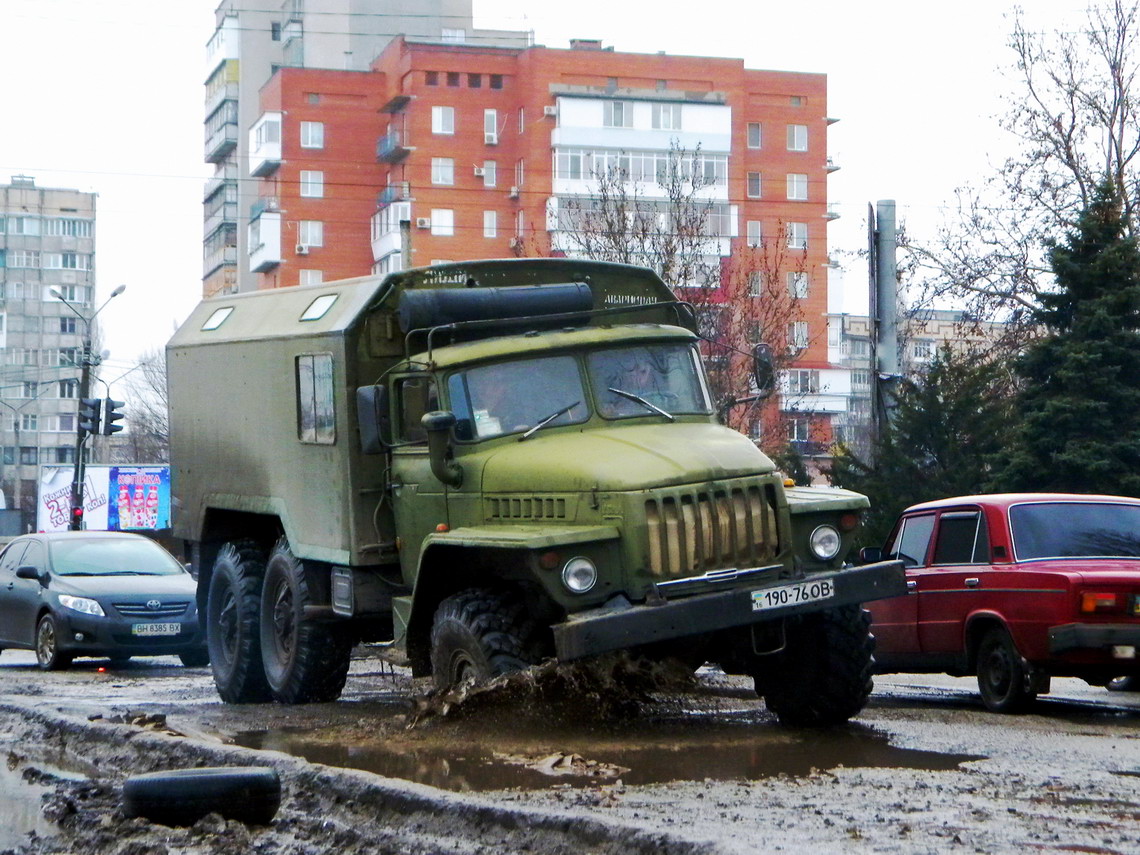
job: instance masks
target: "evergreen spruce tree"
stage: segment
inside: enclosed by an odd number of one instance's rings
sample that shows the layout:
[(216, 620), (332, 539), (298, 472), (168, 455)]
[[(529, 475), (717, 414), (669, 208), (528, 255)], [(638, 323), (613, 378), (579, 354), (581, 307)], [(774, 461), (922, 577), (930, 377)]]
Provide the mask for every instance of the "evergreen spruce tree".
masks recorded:
[(1050, 246), (1050, 259), (1058, 290), (1043, 296), (1034, 319), (1048, 331), (1046, 336), (1029, 346), (1016, 365), (1024, 384), (1017, 401), (1021, 420), (1007, 465), (994, 481), (994, 488), (1017, 490), (1049, 490), (1140, 495), (1140, 251), (1135, 237), (1129, 236), (1119, 194), (1111, 182), (1102, 185), (1064, 243)]
[(1009, 429), (1008, 380), (1002, 366), (942, 348), (922, 376), (901, 381), (890, 424), (885, 427), (874, 450), (873, 465), (848, 452), (837, 454), (830, 475), (831, 483), (867, 494), (872, 506), (864, 521), (863, 545), (881, 545), (898, 513), (909, 505), (922, 501), (981, 492), (992, 475), (991, 464), (1002, 456)]

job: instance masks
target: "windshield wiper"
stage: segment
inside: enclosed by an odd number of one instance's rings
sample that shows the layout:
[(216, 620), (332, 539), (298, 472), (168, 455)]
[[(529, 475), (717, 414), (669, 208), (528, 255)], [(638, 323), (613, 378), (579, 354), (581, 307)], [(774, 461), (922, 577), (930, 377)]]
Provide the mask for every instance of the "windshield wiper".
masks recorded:
[(638, 395), (624, 390), (609, 386), (608, 391), (616, 394), (638, 403), (655, 412), (665, 417), (670, 421), (675, 421), (675, 416)]
[(558, 410), (544, 418), (524, 433), (519, 438), (520, 442), (526, 439), (545, 426), (561, 416), (569, 412), (575, 407), (582, 403), (580, 399)]

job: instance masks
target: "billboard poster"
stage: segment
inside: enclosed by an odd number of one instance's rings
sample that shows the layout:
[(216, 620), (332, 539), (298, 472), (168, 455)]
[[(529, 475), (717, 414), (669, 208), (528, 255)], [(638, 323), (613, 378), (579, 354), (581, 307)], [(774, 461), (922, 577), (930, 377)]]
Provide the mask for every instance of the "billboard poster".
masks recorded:
[[(112, 466), (86, 465), (84, 489), (84, 529), (94, 530), (153, 531), (170, 528), (170, 466)], [(73, 466), (42, 466), (39, 488), (37, 531), (61, 531), (69, 528)]]

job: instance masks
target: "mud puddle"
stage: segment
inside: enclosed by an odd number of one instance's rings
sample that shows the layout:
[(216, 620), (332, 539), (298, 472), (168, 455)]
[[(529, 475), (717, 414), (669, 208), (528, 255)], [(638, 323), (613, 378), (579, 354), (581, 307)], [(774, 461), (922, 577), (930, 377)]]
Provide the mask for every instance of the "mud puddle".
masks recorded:
[(890, 768), (943, 771), (982, 757), (892, 747), (885, 735), (859, 724), (827, 732), (791, 731), (745, 716), (731, 720), (718, 720), (625, 723), (602, 730), (515, 720), (506, 729), (502, 720), (471, 720), (430, 731), (370, 738), (355, 732), (350, 742), (329, 734), (293, 728), (238, 733), (234, 741), (248, 748), (276, 750), (330, 766), (353, 768), (455, 791), (580, 787), (617, 783), (639, 785), (683, 781), (755, 780), (779, 776), (802, 777), (837, 767)]
[(54, 833), (56, 827), (44, 817), (41, 811), (43, 797), (52, 791), (50, 787), (26, 781), (18, 763), (11, 761), (5, 763), (0, 761), (0, 850), (11, 849), (27, 843), (29, 832), (44, 836)]

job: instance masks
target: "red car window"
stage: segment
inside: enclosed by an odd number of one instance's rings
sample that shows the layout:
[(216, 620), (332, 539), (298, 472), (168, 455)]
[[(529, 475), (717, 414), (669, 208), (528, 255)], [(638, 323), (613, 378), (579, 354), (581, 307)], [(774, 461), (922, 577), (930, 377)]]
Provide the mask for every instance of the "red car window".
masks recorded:
[(926, 564), (926, 557), (935, 519), (933, 514), (905, 517), (892, 546), (888, 550), (888, 558), (902, 560), (906, 567), (920, 566)]
[(981, 513), (976, 511), (945, 512), (940, 517), (933, 561), (934, 565), (947, 565), (985, 563), (989, 563), (989, 547), (988, 532)]

